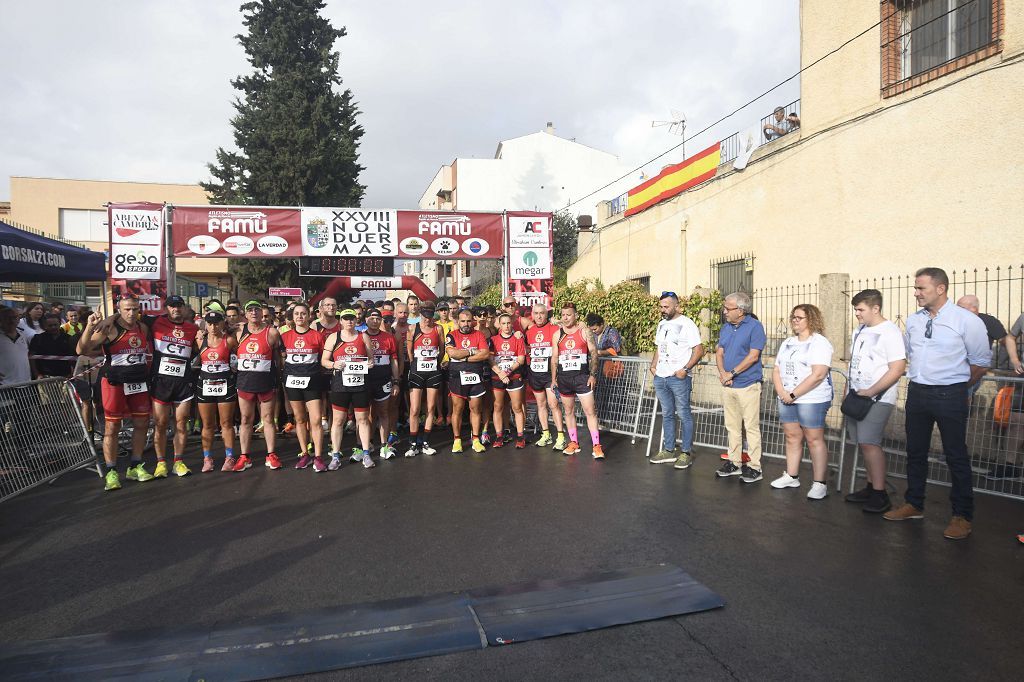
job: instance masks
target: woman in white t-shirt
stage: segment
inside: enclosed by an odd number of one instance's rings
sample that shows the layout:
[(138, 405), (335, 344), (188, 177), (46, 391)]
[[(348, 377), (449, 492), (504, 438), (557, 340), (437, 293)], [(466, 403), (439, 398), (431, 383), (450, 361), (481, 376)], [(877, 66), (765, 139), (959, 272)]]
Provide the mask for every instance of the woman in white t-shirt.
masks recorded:
[(823, 499), (827, 494), (826, 482), (828, 453), (824, 438), (825, 417), (831, 405), (833, 396), (830, 373), (833, 351), (831, 343), (822, 335), (824, 329), (822, 313), (815, 305), (799, 304), (791, 310), (790, 323), (794, 335), (786, 339), (777, 351), (773, 373), (773, 382), (778, 398), (779, 419), (783, 426), (787, 464), (785, 473), (770, 484), (774, 488), (798, 488), (800, 484), (798, 477), (805, 440), (811, 457), (814, 481), (807, 495), (811, 499)]
[(862, 511), (870, 513), (884, 513), (892, 507), (885, 488), (886, 463), (881, 445), (887, 423), (895, 405), (897, 394), (897, 385), (907, 366), (905, 345), (902, 332), (894, 323), (885, 319), (881, 314), (882, 296), (878, 290), (870, 289), (859, 292), (851, 301), (859, 324), (852, 334), (849, 389), (876, 401), (862, 421), (847, 417), (847, 432), (853, 442), (857, 443), (864, 458), (867, 480), (865, 488), (849, 494), (845, 498), (848, 502), (864, 504)]
[(34, 336), (42, 332), (41, 320), (45, 312), (43, 304), (39, 302), (33, 302), (26, 305), (22, 318), (18, 324), (18, 330), (26, 337), (26, 341), (30, 343)]

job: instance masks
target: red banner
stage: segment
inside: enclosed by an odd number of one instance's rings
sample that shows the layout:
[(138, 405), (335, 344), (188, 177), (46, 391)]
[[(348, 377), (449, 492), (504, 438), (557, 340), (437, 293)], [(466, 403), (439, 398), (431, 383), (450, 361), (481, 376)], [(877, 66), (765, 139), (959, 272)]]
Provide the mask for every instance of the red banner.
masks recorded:
[(211, 206), (207, 207), (174, 207), (172, 214), (173, 247), (175, 256), (190, 257), (225, 257), (238, 258), (297, 257), (302, 255), (300, 210), (259, 207), (237, 207)]
[(398, 257), (409, 259), (449, 259), (456, 260), (499, 259), (503, 257), (503, 222), (501, 213), (479, 213), (439, 212), (400, 210), (398, 214), (397, 228)]
[(165, 279), (159, 280), (111, 280), (111, 290), (115, 306), (120, 298), (126, 294), (131, 294), (139, 299), (141, 313), (146, 314), (159, 314), (163, 309), (165, 300), (167, 296), (167, 283)]

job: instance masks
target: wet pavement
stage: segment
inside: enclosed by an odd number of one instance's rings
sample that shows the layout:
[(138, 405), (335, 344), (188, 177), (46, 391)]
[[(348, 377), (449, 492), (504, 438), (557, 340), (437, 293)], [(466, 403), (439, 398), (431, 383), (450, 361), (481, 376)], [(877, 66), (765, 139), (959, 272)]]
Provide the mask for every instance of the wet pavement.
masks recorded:
[[(453, 456), (443, 447), (435, 457), (382, 461), (371, 471), (350, 463), (337, 472), (271, 471), (259, 466), (242, 474), (209, 473), (139, 484), (127, 481), (123, 490), (104, 494), (99, 478), (82, 471), (0, 504), (0, 642), (156, 627), (244, 623), (266, 615), (668, 563), (679, 566), (726, 599), (725, 609), (465, 653), (324, 673), (315, 679), (750, 679), (1019, 679), (1024, 657), (1020, 644), (1024, 587), (1024, 548), (1014, 538), (1024, 527), (1024, 504), (978, 495), (974, 536), (959, 544), (941, 537), (949, 515), (946, 488), (930, 487), (925, 521), (894, 523), (864, 514), (834, 491), (822, 502), (805, 500), (806, 489), (773, 491), (767, 481), (782, 471), (779, 462), (768, 460), (765, 481), (750, 485), (714, 477), (718, 452), (698, 450), (695, 466), (685, 472), (645, 462), (643, 442), (608, 436), (605, 462), (533, 448)], [(200, 458), (193, 452), (186, 460), (197, 472)]]

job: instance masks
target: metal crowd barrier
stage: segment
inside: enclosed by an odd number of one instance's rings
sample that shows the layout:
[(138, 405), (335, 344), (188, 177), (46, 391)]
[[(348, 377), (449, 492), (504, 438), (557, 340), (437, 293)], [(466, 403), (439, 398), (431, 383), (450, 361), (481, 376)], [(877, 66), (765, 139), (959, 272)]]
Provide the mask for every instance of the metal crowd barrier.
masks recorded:
[[(974, 476), (974, 488), (976, 492), (1024, 500), (1024, 378), (992, 375), (983, 377), (970, 401), (967, 431), (967, 444)], [(886, 458), (886, 476), (906, 479), (906, 460), (905, 405), (909, 382), (904, 376), (898, 385), (897, 403), (888, 423), (882, 445)], [(951, 485), (943, 451), (938, 426), (934, 428), (929, 454), (928, 483), (947, 486)], [(850, 491), (855, 489), (858, 477), (864, 476), (865, 472), (858, 447), (851, 442), (854, 451)]]
[[(716, 365), (703, 360), (692, 373), (691, 407), (694, 420), (694, 445), (728, 450), (728, 436), (725, 426), (721, 392), (725, 389), (721, 386)], [(842, 372), (833, 368), (830, 373), (833, 385), (833, 401), (826, 418), (825, 439), (828, 452), (828, 466), (834, 473), (836, 490), (841, 489), (846, 433), (845, 422), (839, 408), (846, 390), (846, 379)], [(785, 461), (785, 438), (778, 416), (778, 403), (772, 381), (773, 365), (766, 365), (763, 370), (763, 378), (759, 425), (761, 434), (762, 456)], [(661, 431), (655, 432), (656, 414), (652, 409), (651, 418), (643, 420), (649, 427), (647, 454), (649, 458), (653, 443), (661, 443)], [(807, 465), (811, 461), (805, 444), (802, 459)], [(677, 421), (677, 445), (680, 441), (681, 421)], [(653, 408), (661, 411), (655, 395)], [(653, 381), (649, 389), (653, 397)]]
[(62, 378), (49, 378), (31, 382), (0, 387), (0, 503), (40, 484), (51, 482), (62, 475), (76, 469), (96, 465), (96, 455), (90, 435), (87, 431), (69, 381)]

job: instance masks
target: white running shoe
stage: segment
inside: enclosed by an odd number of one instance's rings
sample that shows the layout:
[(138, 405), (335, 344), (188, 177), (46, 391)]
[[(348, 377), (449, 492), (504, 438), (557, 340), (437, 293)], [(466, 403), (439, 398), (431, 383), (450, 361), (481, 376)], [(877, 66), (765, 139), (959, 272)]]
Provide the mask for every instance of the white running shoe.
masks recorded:
[(333, 454), (327, 468), (331, 471), (337, 471), (341, 466), (341, 457), (337, 454)]
[(358, 448), (353, 448), (350, 458), (351, 462), (358, 463), (362, 461), (363, 455), (362, 450)]
[(436, 454), (436, 450), (428, 444), (424, 443), (424, 444), (420, 450), (422, 454), (430, 456)]
[(416, 457), (419, 452), (418, 448), (413, 444), (405, 453), (404, 457)]
[(392, 447), (387, 445), (380, 446), (379, 452), (381, 459), (386, 460), (396, 456), (396, 452)]
[(375, 467), (375, 463), (369, 454), (367, 454), (362, 457), (362, 463), (363, 467), (367, 469)]
[(771, 482), (770, 486), (775, 489), (792, 488), (799, 488), (800, 486), (799, 479), (791, 476), (787, 473), (782, 473), (784, 474)]
[(828, 494), (826, 485), (819, 482), (814, 482), (807, 494), (808, 499), (820, 500), (825, 498)]

